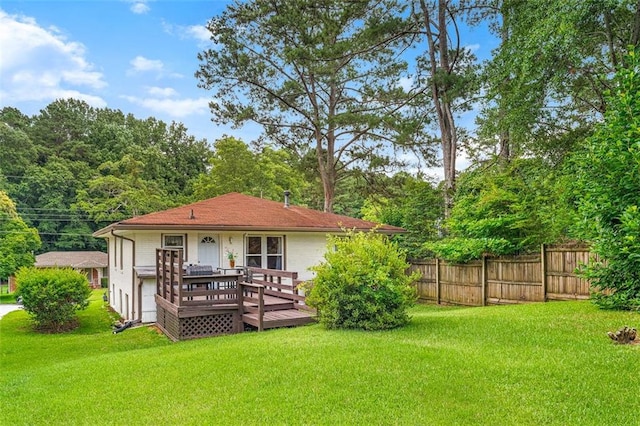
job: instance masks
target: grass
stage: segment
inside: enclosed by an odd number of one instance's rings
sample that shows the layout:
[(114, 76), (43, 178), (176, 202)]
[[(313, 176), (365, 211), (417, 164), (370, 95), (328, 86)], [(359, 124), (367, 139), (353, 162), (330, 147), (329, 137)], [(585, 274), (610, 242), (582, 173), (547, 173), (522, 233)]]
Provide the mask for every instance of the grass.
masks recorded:
[(12, 304), (16, 303), (15, 294), (13, 293), (9, 293), (8, 286), (8, 284), (1, 284), (0, 287), (0, 304)]
[(97, 291), (89, 310), (80, 313), (80, 328), (66, 335), (38, 335), (31, 331), (27, 315), (22, 311), (12, 312), (0, 320), (1, 346), (0, 410), (4, 424), (131, 424), (135, 425), (162, 424), (198, 425), (203, 424), (390, 424), (593, 425), (638, 425), (640, 345), (614, 345), (605, 334), (626, 325), (639, 327), (639, 314), (601, 311), (587, 302), (565, 302), (480, 308), (419, 306), (412, 310), (412, 324), (402, 329), (384, 332), (328, 331), (317, 325), (173, 343), (149, 327), (132, 328), (114, 336), (111, 332), (109, 315)]

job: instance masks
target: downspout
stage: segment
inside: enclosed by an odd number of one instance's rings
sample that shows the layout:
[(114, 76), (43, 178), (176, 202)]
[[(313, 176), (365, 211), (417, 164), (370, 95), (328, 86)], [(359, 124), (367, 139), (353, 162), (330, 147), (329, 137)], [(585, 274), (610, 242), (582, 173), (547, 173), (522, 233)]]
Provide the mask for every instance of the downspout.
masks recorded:
[[(136, 263), (135, 252), (136, 254), (135, 245), (135, 240), (119, 235), (115, 234), (113, 229), (111, 229), (110, 232), (115, 239), (120, 238), (124, 240), (128, 241), (132, 243), (132, 283), (131, 292), (133, 300), (132, 301), (132, 307), (136, 306), (136, 302), (141, 303), (141, 294), (136, 295), (135, 274), (134, 268)], [(134, 318), (131, 319), (141, 319), (141, 306), (137, 313), (135, 307), (132, 313)], [(138, 316), (138, 318), (134, 317)]]

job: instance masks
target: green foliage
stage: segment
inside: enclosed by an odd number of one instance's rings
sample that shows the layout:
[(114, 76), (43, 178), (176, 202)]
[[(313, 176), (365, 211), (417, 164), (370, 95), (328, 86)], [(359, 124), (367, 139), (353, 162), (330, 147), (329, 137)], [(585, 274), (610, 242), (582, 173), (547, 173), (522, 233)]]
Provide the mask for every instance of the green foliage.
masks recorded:
[(77, 310), (82, 310), (88, 307), (91, 291), (89, 287), (87, 277), (83, 274), (70, 268), (51, 268), (47, 269), (27, 268), (21, 268), (16, 275), (17, 288), (16, 296), (20, 296), (25, 310), (30, 314), (38, 329), (55, 332), (65, 331), (72, 327)]
[(157, 182), (146, 180), (142, 178), (144, 163), (135, 159), (128, 154), (119, 160), (114, 162), (109, 161), (102, 164), (98, 169), (101, 175), (89, 180), (86, 187), (77, 191), (76, 202), (73, 207), (85, 212), (97, 223), (106, 223), (118, 221), (130, 217), (165, 209), (169, 207), (173, 207), (173, 203)]
[(438, 228), (443, 216), (443, 206), (442, 191), (429, 181), (400, 172), (391, 178), (384, 179), (382, 183), (384, 189), (380, 190), (384, 196), (373, 194), (367, 198), (361, 210), (363, 219), (401, 227), (407, 230), (406, 234), (394, 235), (392, 239), (411, 257), (416, 258), (424, 257), (427, 253), (424, 249), (423, 245), (426, 240), (434, 240), (438, 238)]
[(513, 245), (507, 240), (500, 238), (459, 238), (453, 237), (438, 241), (428, 242), (424, 244), (424, 248), (430, 252), (436, 257), (456, 263), (465, 263), (473, 260), (482, 258), (483, 255), (502, 255), (514, 253)]
[(628, 45), (637, 45), (639, 41), (637, 0), (567, 0), (552, 2), (544, 0), (507, 0), (494, 3), (496, 7), (486, 9), (493, 18), (490, 26), (501, 39), (500, 45), (485, 68), (485, 107), (480, 115), (479, 141), (489, 145), (495, 145), (496, 135), (510, 146), (512, 154), (521, 155), (535, 153), (554, 156), (574, 145), (576, 139), (566, 139), (561, 135), (589, 131), (608, 107), (604, 93), (611, 85), (611, 77), (624, 63), (624, 55)]
[(254, 122), (262, 127), (265, 137), (301, 157), (311, 151), (315, 156), (314, 166), (322, 184), (325, 210), (332, 211), (337, 182), (344, 177), (349, 165), (375, 166), (381, 152), (395, 142), (413, 141), (415, 126), (400, 107), (408, 98), (397, 81), (405, 75), (406, 63), (397, 52), (409, 46), (405, 17), (407, 5), (397, 1), (336, 1), (295, 0), (278, 4), (265, 0), (230, 3), (225, 10), (209, 22), (208, 28), (216, 45), (198, 54), (201, 64), (196, 74), (200, 87), (212, 90), (211, 110), (215, 121), (239, 126), (247, 122)]
[(54, 101), (30, 119), (14, 108), (7, 107), (0, 110), (0, 189), (6, 191), (15, 202), (26, 223), (39, 230), (42, 240), (41, 250), (104, 250), (104, 240), (92, 238), (91, 234), (108, 223), (135, 215), (170, 207), (175, 203), (191, 201), (193, 179), (205, 171), (210, 152), (207, 142), (188, 135), (186, 127), (179, 123), (168, 124), (153, 118), (141, 120), (116, 110), (92, 108), (83, 101), (69, 99)]
[(337, 328), (375, 330), (389, 329), (406, 325), (409, 320), (407, 310), (416, 300), (415, 290), (412, 285), (418, 278), (417, 272), (407, 276), (406, 271), (408, 265), (403, 252), (385, 236), (372, 231), (368, 233), (349, 231), (346, 236), (330, 236), (324, 263), (311, 268), (316, 274), (307, 299), (308, 303), (319, 310), (320, 322), (326, 327), (332, 329)]
[(600, 258), (590, 263), (586, 270), (586, 276), (591, 280), (596, 292), (594, 300), (603, 308), (640, 309), (640, 56), (638, 51), (631, 51), (627, 58), (628, 66), (617, 73), (617, 87), (609, 96), (610, 108), (605, 115), (605, 119), (575, 158), (577, 172), (576, 192), (579, 196), (578, 207), (581, 219), (579, 231), (583, 237), (593, 243), (592, 251)]
[(33, 265), (35, 260), (34, 253), (40, 246), (41, 242), (37, 230), (28, 226), (20, 217), (16, 211), (15, 205), (5, 192), (0, 191), (0, 280), (5, 279), (14, 274), (19, 268)]
[(300, 173), (296, 171), (290, 154), (283, 150), (275, 150), (268, 146), (263, 147), (261, 151), (255, 152), (243, 141), (232, 137), (223, 137), (215, 142), (212, 156), (209, 160), (210, 170), (198, 176), (193, 182), (193, 199), (200, 200), (233, 192), (237, 192), (264, 198), (281, 201), (285, 190), (290, 190), (294, 200), (300, 200), (307, 185)]
[(518, 159), (505, 166), (497, 163), (490, 167), (478, 168), (464, 173), (460, 178), (456, 200), (450, 217), (446, 223), (450, 236), (441, 242), (429, 243), (424, 246), (439, 257), (456, 262), (463, 262), (480, 257), (484, 254), (501, 255), (533, 250), (537, 251), (540, 244), (557, 242), (567, 237), (575, 216), (575, 212), (572, 205), (567, 182), (569, 175), (562, 168), (555, 170), (551, 164), (539, 159)]

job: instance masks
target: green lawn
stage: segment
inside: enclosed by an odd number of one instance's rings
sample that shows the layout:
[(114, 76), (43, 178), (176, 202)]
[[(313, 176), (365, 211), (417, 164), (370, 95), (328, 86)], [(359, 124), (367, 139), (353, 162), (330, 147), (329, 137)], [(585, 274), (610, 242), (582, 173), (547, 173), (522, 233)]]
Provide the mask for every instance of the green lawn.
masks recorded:
[(7, 284), (3, 284), (1, 285), (0, 286), (0, 304), (7, 304), (7, 303), (11, 304), (16, 303), (15, 296), (13, 293), (9, 293), (8, 290), (8, 286)]
[(97, 290), (90, 309), (80, 314), (81, 328), (68, 335), (39, 335), (32, 332), (25, 311), (12, 312), (0, 320), (1, 345), (0, 416), (3, 424), (163, 425), (254, 424), (391, 424), (426, 425), (511, 424), (640, 425), (640, 345), (614, 345), (605, 334), (626, 325), (640, 327), (640, 314), (600, 311), (588, 302), (565, 302), (480, 308), (417, 306), (410, 326), (390, 332), (325, 331), (319, 325), (172, 343), (151, 328), (143, 327), (112, 335), (109, 317)]

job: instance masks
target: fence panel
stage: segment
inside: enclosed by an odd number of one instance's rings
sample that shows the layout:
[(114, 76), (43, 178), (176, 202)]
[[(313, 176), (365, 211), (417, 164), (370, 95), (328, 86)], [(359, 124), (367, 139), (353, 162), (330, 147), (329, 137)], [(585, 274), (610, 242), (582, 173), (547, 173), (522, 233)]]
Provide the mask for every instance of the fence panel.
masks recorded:
[(421, 277), (416, 284), (417, 293), (420, 300), (429, 301), (438, 301), (438, 291), (436, 283), (436, 262), (435, 258), (430, 260), (416, 260), (412, 261), (409, 270), (410, 274), (411, 273), (417, 270), (421, 273)]
[(464, 264), (453, 264), (445, 262), (439, 262), (439, 272), (440, 296), (441, 302), (455, 304), (477, 306), (483, 304), (483, 268), (482, 261), (474, 261)]
[(575, 270), (588, 263), (590, 254), (588, 250), (583, 247), (564, 247), (550, 246), (545, 249), (546, 263), (547, 298), (554, 300), (564, 300), (589, 299), (589, 282), (585, 279), (578, 277)]
[(422, 276), (416, 285), (419, 299), (439, 303), (444, 303), (479, 306), (489, 303), (515, 303), (538, 302), (549, 300), (565, 300), (588, 299), (590, 294), (588, 281), (577, 276), (576, 270), (582, 265), (588, 263), (590, 254), (587, 248), (572, 246), (543, 246), (540, 254), (502, 257), (488, 257), (480, 261), (474, 261), (464, 264), (453, 264), (436, 259), (412, 261), (409, 271), (419, 270)]
[(542, 281), (542, 276), (540, 260), (540, 255), (534, 255), (530, 256), (515, 256), (491, 258), (487, 258), (487, 301), (490, 303), (518, 303), (527, 302), (544, 301), (544, 293)]

